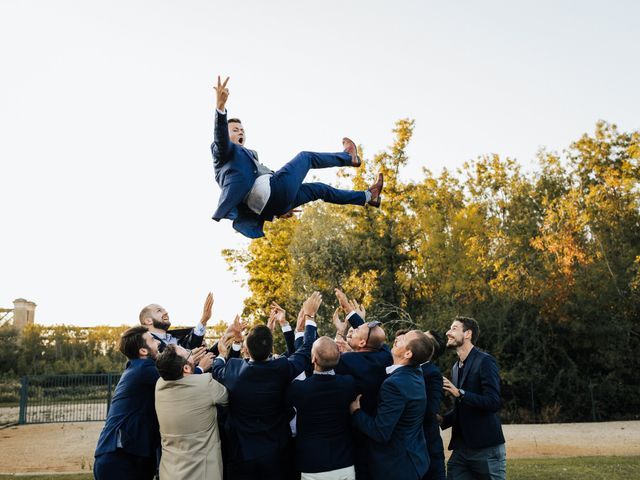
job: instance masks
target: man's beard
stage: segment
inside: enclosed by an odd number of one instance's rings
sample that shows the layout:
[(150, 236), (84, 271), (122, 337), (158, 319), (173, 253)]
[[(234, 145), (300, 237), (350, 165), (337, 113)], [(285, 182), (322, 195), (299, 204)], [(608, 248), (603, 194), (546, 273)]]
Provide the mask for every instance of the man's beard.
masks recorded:
[(161, 320), (153, 320), (153, 326), (154, 328), (166, 331), (171, 326), (171, 322), (168, 320), (164, 321), (166, 320), (159, 319)]
[(463, 345), (463, 341), (458, 341), (454, 338), (452, 339), (448, 339), (446, 347), (449, 349), (455, 349)]

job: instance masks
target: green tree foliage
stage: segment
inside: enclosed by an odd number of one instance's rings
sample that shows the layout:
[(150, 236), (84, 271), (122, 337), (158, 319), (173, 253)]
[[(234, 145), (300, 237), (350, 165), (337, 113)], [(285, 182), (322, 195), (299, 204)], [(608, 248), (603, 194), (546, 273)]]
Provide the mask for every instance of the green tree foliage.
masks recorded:
[[(562, 156), (543, 151), (538, 154), (539, 169), (526, 174), (516, 160), (488, 154), (466, 163), (456, 173), (444, 170), (437, 176), (426, 169), (419, 180), (405, 183), (399, 176), (407, 161), (406, 151), (414, 128), (413, 121), (406, 119), (396, 122), (392, 146), (368, 160), (363, 168), (338, 175), (348, 188), (364, 189), (381, 170), (386, 177), (381, 210), (316, 203), (306, 207), (302, 217), (270, 224), (266, 238), (252, 241), (247, 250), (224, 252), (231, 267), (246, 270), (251, 296), (245, 301), (245, 312), (262, 321), (270, 301), (276, 300), (289, 311), (292, 321), (302, 300), (313, 290), (322, 291), (325, 301), (319, 313), (321, 333), (334, 333), (329, 321), (336, 304), (332, 291), (337, 286), (367, 305), (368, 316), (384, 321), (388, 334), (405, 326), (446, 330), (457, 313), (477, 317), (482, 331), (478, 345), (496, 356), (502, 368), (504, 416), (511, 421), (548, 421), (635, 418), (640, 414), (640, 394), (637, 385), (640, 304), (640, 132), (620, 133), (615, 125), (599, 122), (594, 132), (573, 143)], [(447, 372), (453, 359), (451, 353), (440, 362)]]

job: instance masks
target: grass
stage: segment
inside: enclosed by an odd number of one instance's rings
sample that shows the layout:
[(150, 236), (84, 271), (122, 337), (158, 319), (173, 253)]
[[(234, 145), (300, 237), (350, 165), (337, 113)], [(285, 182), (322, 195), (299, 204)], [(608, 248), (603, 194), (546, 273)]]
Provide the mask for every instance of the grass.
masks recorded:
[[(516, 459), (508, 460), (507, 471), (507, 479), (512, 480), (538, 480), (542, 479), (583, 480), (628, 480), (640, 477), (640, 457), (574, 457), (572, 458), (546, 458)], [(74, 474), (48, 475), (0, 475), (0, 480), (18, 479), (23, 480), (89, 480), (93, 478), (92, 474)]]

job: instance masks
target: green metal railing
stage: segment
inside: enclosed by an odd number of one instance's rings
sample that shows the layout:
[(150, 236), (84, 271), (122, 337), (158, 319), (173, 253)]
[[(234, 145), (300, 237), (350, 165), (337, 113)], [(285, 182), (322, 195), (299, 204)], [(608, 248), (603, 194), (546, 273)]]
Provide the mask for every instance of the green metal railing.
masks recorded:
[(96, 421), (105, 420), (110, 406), (113, 393), (121, 374), (110, 374), (55, 375), (27, 376), (21, 378), (19, 414), (18, 424)]

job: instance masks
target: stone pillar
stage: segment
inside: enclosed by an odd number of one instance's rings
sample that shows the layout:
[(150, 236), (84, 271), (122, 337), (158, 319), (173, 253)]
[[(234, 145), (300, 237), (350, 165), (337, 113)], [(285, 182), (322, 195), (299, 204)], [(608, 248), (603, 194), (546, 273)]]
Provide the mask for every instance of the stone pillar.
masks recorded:
[(13, 322), (14, 326), (19, 330), (22, 330), (26, 326), (34, 323), (35, 312), (36, 304), (33, 302), (20, 298), (15, 300), (14, 299)]

